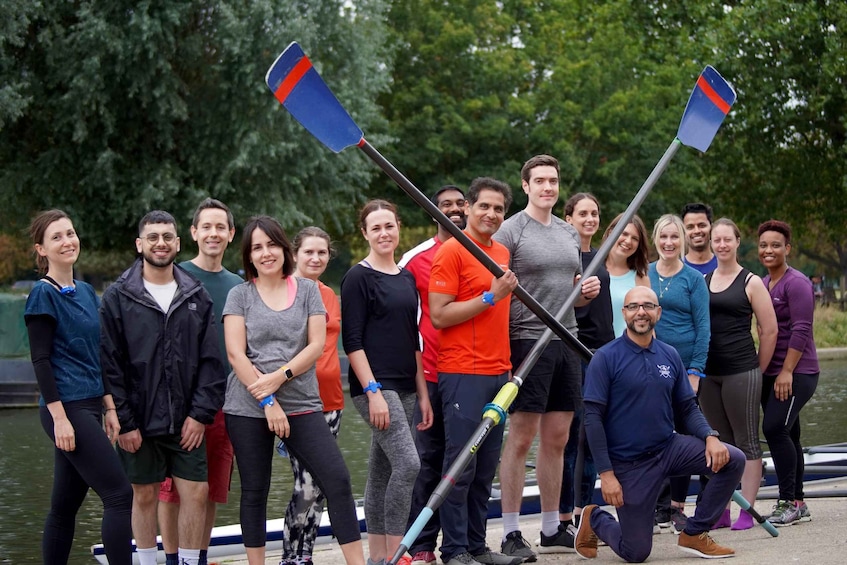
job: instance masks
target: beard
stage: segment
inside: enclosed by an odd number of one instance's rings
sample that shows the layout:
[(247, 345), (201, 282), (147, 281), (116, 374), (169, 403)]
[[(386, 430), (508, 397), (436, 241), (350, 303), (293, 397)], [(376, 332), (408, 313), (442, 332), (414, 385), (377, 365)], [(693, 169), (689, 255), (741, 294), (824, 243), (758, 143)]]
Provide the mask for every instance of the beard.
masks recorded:
[(162, 268), (171, 265), (174, 261), (177, 253), (176, 250), (171, 251), (164, 257), (157, 256), (150, 250), (146, 250), (141, 253), (145, 262), (150, 264), (155, 267)]
[[(653, 330), (655, 326), (655, 322), (650, 318), (644, 319), (634, 319), (627, 322), (627, 328), (635, 334), (640, 336), (650, 334)], [(636, 322), (646, 321), (647, 325), (645, 330), (641, 330), (637, 329)]]

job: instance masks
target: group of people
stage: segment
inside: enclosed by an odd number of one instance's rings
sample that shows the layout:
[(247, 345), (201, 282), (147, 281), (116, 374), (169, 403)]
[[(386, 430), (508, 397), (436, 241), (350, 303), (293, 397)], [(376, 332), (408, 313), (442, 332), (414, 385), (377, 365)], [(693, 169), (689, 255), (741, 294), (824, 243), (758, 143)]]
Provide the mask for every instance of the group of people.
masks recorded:
[[(241, 477), (240, 522), (250, 565), (264, 564), (267, 509), (275, 442), (290, 458), (295, 484), (285, 515), (283, 565), (309, 565), (325, 499), (334, 533), (349, 564), (384, 565), (476, 429), (484, 408), (530, 355), (547, 326), (512, 293), (519, 284), (549, 312), (558, 313), (576, 288), (580, 296), (559, 321), (596, 354), (588, 364), (556, 336), (536, 355), (509, 413), (508, 435), (498, 426), (487, 438), (409, 551), (412, 565), (433, 565), (439, 531), (441, 561), (448, 565), (514, 565), (537, 560), (537, 553), (576, 552), (587, 558), (596, 556), (599, 537), (626, 561), (643, 561), (651, 551), (653, 532), (674, 529), (682, 549), (705, 558), (732, 555), (709, 536), (711, 529), (753, 527), (745, 510), (731, 523), (728, 502), (740, 480), (743, 495), (753, 504), (761, 475), (759, 406), (779, 479), (780, 499), (769, 519), (778, 526), (811, 519), (802, 488), (803, 463), (798, 413), (814, 393), (819, 372), (812, 336), (813, 293), (810, 281), (787, 264), (792, 230), (774, 219), (759, 226), (759, 258), (770, 274), (762, 280), (738, 264), (739, 229), (728, 218), (712, 222), (711, 207), (695, 203), (655, 221), (652, 239), (658, 259), (650, 264), (647, 226), (637, 215), (628, 220), (597, 273), (583, 280), (582, 274), (597, 253), (590, 243), (600, 227), (600, 202), (590, 193), (576, 193), (567, 200), (563, 219), (552, 214), (560, 194), (558, 161), (549, 155), (536, 155), (520, 169), (527, 207), (506, 219), (513, 195), (507, 183), (483, 176), (472, 181), (467, 191), (449, 184), (436, 191), (431, 202), (505, 273), (496, 278), (440, 223), (434, 236), (395, 260), (401, 224), (394, 204), (372, 199), (360, 210), (359, 227), (369, 251), (341, 280), (341, 301), (320, 279), (334, 250), (329, 236), (318, 227), (303, 228), (291, 241), (278, 221), (268, 216), (251, 217), (242, 231), (241, 258), (246, 281), (222, 267), (223, 254), (236, 235), (232, 214), (222, 202), (207, 198), (196, 210), (190, 231), (199, 251), (193, 260), (174, 265), (180, 245), (175, 218), (163, 211), (150, 212), (138, 223), (137, 261), (99, 299), (90, 285), (72, 278), (81, 245), (69, 216), (56, 209), (33, 219), (31, 233), (42, 278), (29, 296), (25, 317), (42, 398), (41, 421), (55, 445), (54, 490), (43, 538), (44, 563), (67, 563), (77, 511), (89, 487), (104, 501), (102, 538), (109, 563), (130, 563), (134, 534), (141, 565), (156, 563), (156, 532), (159, 527), (169, 564), (204, 565), (217, 503), (225, 503), (234, 463)], [(348, 471), (336, 442), (344, 404), (337, 348), (339, 334), (350, 363), (348, 382), (353, 404), (372, 433), (365, 501), (369, 556), (365, 560)], [(534, 547), (520, 532), (520, 510), (528, 451), (538, 436), (536, 470), (541, 500), (541, 531)], [(499, 552), (486, 545), (487, 504), (499, 465), (504, 531)], [(683, 513), (690, 474), (707, 476), (694, 515)], [(617, 519), (590, 503), (598, 473), (605, 501), (617, 508)], [(760, 338), (757, 351), (750, 329), (754, 314)], [(620, 215), (609, 224), (604, 241), (623, 219)]]

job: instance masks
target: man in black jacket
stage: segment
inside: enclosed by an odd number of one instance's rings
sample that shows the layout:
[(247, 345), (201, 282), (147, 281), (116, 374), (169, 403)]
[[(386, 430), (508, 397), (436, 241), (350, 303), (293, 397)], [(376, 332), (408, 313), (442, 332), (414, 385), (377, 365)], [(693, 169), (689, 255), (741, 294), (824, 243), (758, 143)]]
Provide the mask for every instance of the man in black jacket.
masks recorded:
[(202, 543), (205, 506), (208, 490), (204, 432), (223, 403), (226, 382), (215, 325), (213, 305), (208, 293), (195, 278), (174, 266), (173, 262), (180, 248), (174, 217), (163, 211), (151, 211), (140, 222), (136, 247), (140, 257), (104, 294), (101, 306), (101, 368), (111, 384), (121, 428), (118, 451), (134, 491), (132, 523), (141, 565), (156, 564), (157, 495), (160, 481), (171, 475), (182, 500), (179, 517), (180, 560), (183, 565), (196, 565)]

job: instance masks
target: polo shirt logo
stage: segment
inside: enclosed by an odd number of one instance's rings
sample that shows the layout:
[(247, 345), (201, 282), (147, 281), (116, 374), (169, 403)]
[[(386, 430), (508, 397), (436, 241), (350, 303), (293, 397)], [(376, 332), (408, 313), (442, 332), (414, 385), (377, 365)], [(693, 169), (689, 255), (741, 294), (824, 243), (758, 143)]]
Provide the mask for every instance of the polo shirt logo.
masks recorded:
[(660, 376), (667, 379), (671, 378), (671, 369), (670, 365), (657, 365), (657, 368)]
[(188, 305), (188, 309), (191, 311), (196, 311), (197, 309), (197, 304), (193, 302), (190, 302)]

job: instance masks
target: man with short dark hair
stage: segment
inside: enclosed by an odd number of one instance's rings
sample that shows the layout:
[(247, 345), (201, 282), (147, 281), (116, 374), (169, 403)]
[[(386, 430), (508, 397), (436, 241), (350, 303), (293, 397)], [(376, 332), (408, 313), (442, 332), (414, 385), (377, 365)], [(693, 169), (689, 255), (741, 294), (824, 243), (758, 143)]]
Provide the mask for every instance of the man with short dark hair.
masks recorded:
[(157, 495), (161, 481), (170, 475), (181, 497), (179, 516), (180, 565), (198, 565), (204, 530), (206, 501), (208, 496), (205, 426), (211, 424), (223, 403), (226, 380), (214, 319), (212, 301), (200, 282), (173, 265), (180, 243), (172, 214), (157, 210), (147, 214), (140, 220), (136, 248), (141, 257), (104, 293), (101, 305), (101, 364), (105, 377), (109, 379), (121, 426), (117, 450), (134, 490), (132, 524), (140, 565), (155, 565), (157, 552), (156, 539)]
[(686, 234), (687, 252), (683, 260), (685, 264), (690, 266), (705, 275), (709, 274), (717, 268), (717, 259), (710, 246), (710, 235), (713, 212), (710, 206), (699, 202), (686, 204), (682, 209), (681, 216)]
[[(709, 535), (710, 526), (720, 517), (744, 470), (745, 456), (738, 448), (721, 442), (696, 405), (695, 396), (687, 377), (687, 371), (675, 349), (653, 337), (653, 329), (661, 314), (657, 296), (650, 288), (636, 286), (627, 293), (622, 310), (627, 328), (623, 335), (598, 350), (588, 367), (584, 397), (586, 434), (600, 479), (603, 499), (616, 508), (618, 519), (593, 504), (584, 508), (575, 539), (576, 552), (583, 558), (597, 557), (598, 538), (606, 542), (617, 555), (628, 562), (639, 563), (647, 559), (652, 549), (653, 513), (663, 480), (667, 477), (696, 474), (711, 476), (693, 516), (689, 517), (677, 541), (681, 550), (703, 558), (733, 557), (734, 550), (718, 545)], [(679, 433), (675, 432), (675, 422), (681, 423)]]
[[(519, 516), (525, 480), (526, 458), (535, 437), (539, 437), (536, 471), (541, 501), (541, 529), (539, 553), (573, 552), (573, 530), (562, 527), (559, 520), (559, 503), (565, 449), (574, 412), (581, 404), (581, 386), (582, 374), (580, 358), (556, 335), (547, 345), (525, 379), (510, 410), (509, 432), (506, 437), (500, 470), (503, 517), (502, 553), (522, 558), (529, 563), (536, 560), (535, 553), (520, 531)], [(510, 254), (510, 268), (522, 282), (524, 288), (549, 312), (558, 313), (581, 277), (582, 268), (579, 235), (574, 227), (551, 212), (559, 199), (559, 163), (553, 156), (537, 155), (528, 160), (521, 169), (522, 187), (529, 198), (525, 209), (506, 219), (494, 239), (506, 246)], [(516, 371), (548, 327), (520, 301), (512, 301), (510, 317), (511, 370)], [(600, 291), (599, 279), (595, 276), (585, 280), (576, 306), (586, 306)], [(572, 307), (561, 321), (566, 329), (576, 335), (577, 327), (575, 313)]]
[[(421, 463), (421, 467), (414, 488), (409, 521), (409, 527), (427, 503), (429, 498), (441, 479), (445, 445), (444, 423), (440, 396), (438, 392), (437, 364), (439, 336), (430, 319), (429, 296), (429, 284), (433, 258), (443, 243), (453, 237), (442, 225), (438, 223), (437, 234), (404, 254), (398, 265), (411, 273), (415, 279), (421, 302), (419, 318), (419, 331), (423, 340), (422, 358), (424, 374), (433, 412), (433, 425), (428, 429), (415, 431), (415, 441)], [(413, 556), (411, 565), (432, 565), (437, 561), (434, 552), (440, 527), (439, 513), (437, 509), (408, 551)], [(461, 189), (453, 185), (445, 185), (437, 190), (431, 200), (458, 228), (465, 229), (466, 219), (464, 212), (465, 196)], [(420, 408), (416, 405), (413, 425), (421, 421)]]
[[(222, 263), (228, 244), (232, 242), (235, 234), (234, 218), (228, 207), (220, 201), (212, 198), (205, 198), (194, 212), (190, 235), (199, 247), (197, 257), (177, 265), (199, 280), (211, 297), (225, 375), (231, 370), (226, 355), (222, 320), (222, 313), (229, 290), (243, 282), (242, 278), (223, 267)], [(217, 503), (227, 503), (234, 458), (233, 449), (227, 434), (222, 410), (217, 412), (213, 424), (207, 426), (205, 431), (208, 473), (209, 495), (206, 503), (204, 537), (201, 546), (199, 565), (206, 565), (211, 532), (215, 522)], [(158, 516), (167, 565), (178, 565), (177, 551), (179, 546), (178, 521), (180, 497), (170, 477), (161, 484), (159, 494)]]
[[(503, 182), (484, 177), (475, 179), (470, 185), (464, 209), (467, 220), (466, 235), (506, 272), (497, 279), (454, 238), (444, 242), (433, 260), (429, 289), (430, 316), (434, 327), (441, 330), (437, 365), (439, 390), (444, 418), (446, 443), (443, 468), (445, 473), (457, 458), (479, 424), (483, 410), (510, 377), (508, 321), (511, 292), (517, 285), (516, 276), (508, 269), (509, 255), (507, 248), (491, 239), (502, 223), (511, 199), (511, 189)], [(499, 458), (503, 427), (497, 425), (479, 448), (470, 464), (460, 476), (452, 477), (454, 485), (440, 509), (442, 536), (441, 557), (444, 565), (517, 565), (523, 559), (507, 557), (486, 547), (487, 505)]]

